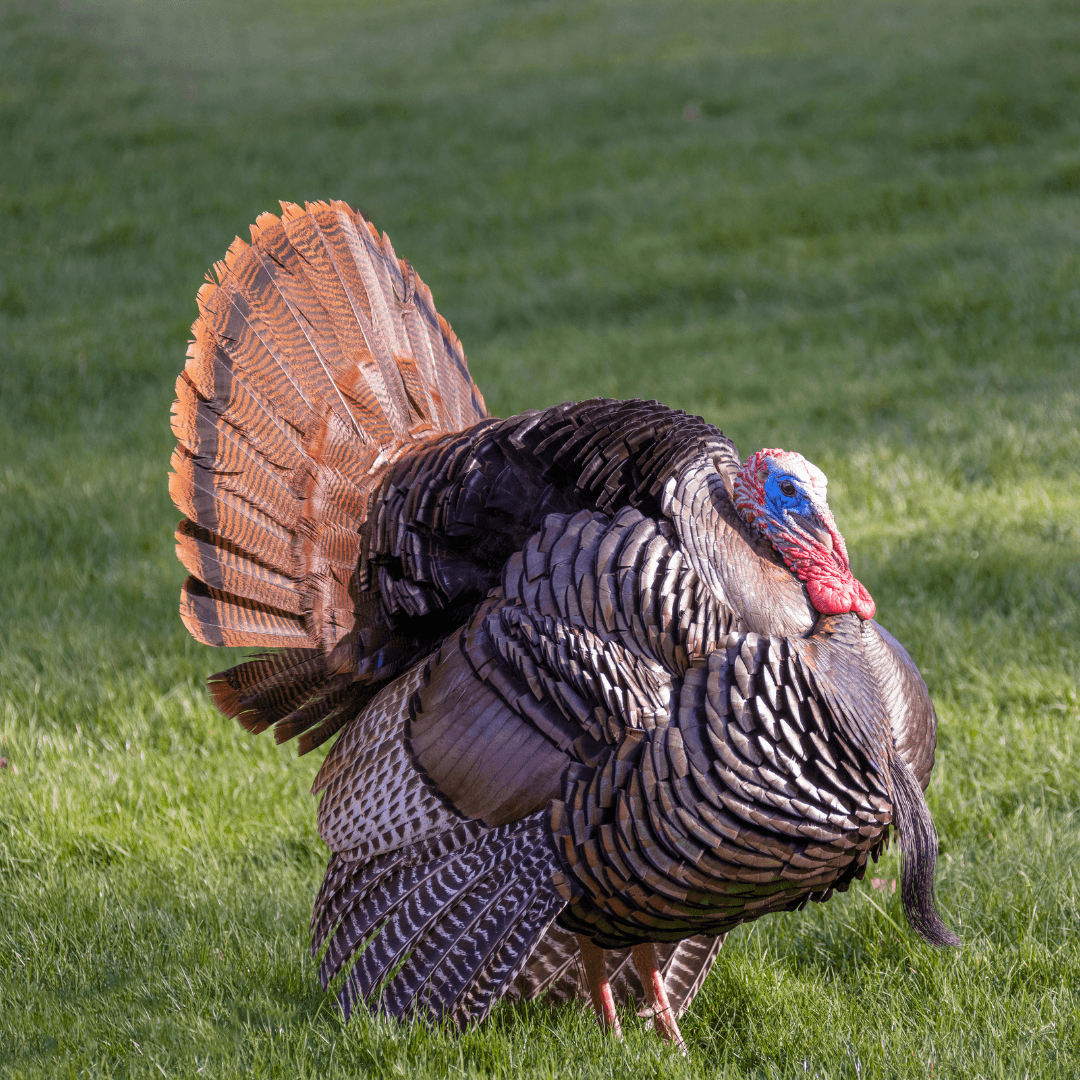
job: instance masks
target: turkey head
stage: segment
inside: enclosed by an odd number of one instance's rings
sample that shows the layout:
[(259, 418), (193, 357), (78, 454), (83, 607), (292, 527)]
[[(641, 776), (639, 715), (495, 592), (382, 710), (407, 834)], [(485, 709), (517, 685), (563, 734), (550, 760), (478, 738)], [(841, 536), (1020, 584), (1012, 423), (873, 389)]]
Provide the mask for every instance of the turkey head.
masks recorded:
[(877, 609), (868, 591), (851, 573), (846, 545), (827, 503), (827, 478), (822, 471), (799, 454), (777, 449), (765, 449), (752, 454), (738, 471), (734, 481), (735, 504), (745, 520), (765, 535), (780, 553), (789, 569), (804, 583), (815, 609), (824, 614), (842, 614), (853, 610), (863, 619), (871, 619)]

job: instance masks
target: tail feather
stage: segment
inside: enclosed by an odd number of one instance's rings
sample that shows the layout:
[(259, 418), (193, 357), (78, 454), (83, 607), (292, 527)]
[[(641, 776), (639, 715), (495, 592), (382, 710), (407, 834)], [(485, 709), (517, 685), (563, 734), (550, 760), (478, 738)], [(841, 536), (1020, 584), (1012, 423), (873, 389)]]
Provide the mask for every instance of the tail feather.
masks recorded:
[[(446, 320), (437, 312), (430, 290), (407, 261), (396, 257), (388, 236), (384, 232), (381, 242), (389, 257), (384, 264), (390, 278), (395, 295), (401, 300), (404, 343), (398, 362), (407, 391), (435, 429), (446, 432), (462, 430), (488, 414), (483, 399), (469, 376), (463, 349)], [(409, 383), (414, 369), (420, 388), (414, 391)]]
[(221, 474), (207, 467), (178, 447), (171, 458), (173, 472), (170, 478), (170, 494), (175, 504), (192, 521), (208, 532), (221, 537), (260, 563), (282, 570), (290, 568), (292, 542), (291, 521), (278, 522), (258, 504), (256, 493), (241, 486), (241, 479), (229, 474)]
[(327, 667), (325, 655), (319, 650), (293, 649), (280, 653), (269, 653), (217, 674), (211, 678), (209, 685), (215, 704), (224, 714), (237, 720), (250, 731), (258, 733), (275, 721), (289, 713), (325, 680)]
[(242, 644), (268, 648), (297, 648), (306, 646), (309, 640), (300, 621), (289, 613), (247, 600), (209, 587), (190, 575), (181, 589), (180, 617), (193, 637), (205, 644), (220, 646)]
[(470, 378), (460, 345), (411, 266), (398, 260), (389, 241), (344, 203), (283, 204), (281, 217), (263, 213), (252, 228), (250, 245), (237, 238), (198, 295), (199, 313), (173, 409), (174, 451), (169, 492), (186, 519), (177, 531), (177, 553), (191, 575), (182, 590), (181, 614), (192, 635), (206, 644), (312, 651), (328, 657), (319, 679), (307, 657), (268, 667), (262, 658), (242, 677), (237, 668), (214, 679), (215, 700), (254, 730), (282, 722), (280, 734), (316, 729), (302, 741), (302, 751), (337, 731), (353, 704), (372, 695), (369, 688), (350, 694), (339, 677), (349, 670), (361, 682), (384, 681), (398, 669), (370, 655), (379, 650), (408, 659), (408, 641), (393, 639), (357, 576), (368, 501), (386, 466), (412, 447), (473, 424), (487, 416), (482, 397)]
[[(313, 212), (296, 217), (281, 227), (283, 244), (278, 248), (290, 271), (288, 296), (310, 321), (321, 341), (333, 337), (333, 345), (327, 340), (323, 350), (329, 366), (341, 375), (358, 365), (378, 404), (378, 413), (368, 418), (374, 428), (366, 432), (383, 446), (405, 436), (410, 418), (401, 380), (383, 343), (383, 336), (374, 324), (376, 320), (389, 320), (378, 279), (370, 267), (370, 257), (354, 226), (343, 223), (330, 208), (317, 207)], [(367, 264), (367, 275), (357, 263)]]
[(200, 317), (193, 327), (193, 340), (189, 343), (186, 365), (176, 382), (177, 399), (172, 407), (172, 429), (180, 444), (199, 458), (214, 460), (219, 426), (227, 425), (243, 435), (251, 450), (265, 467), (280, 470), (286, 477), (305, 461), (301, 430), (282, 416), (256, 378), (237, 367)]
[(289, 649), (282, 653), (265, 655), (213, 676), (209, 683), (212, 697), (220, 710), (257, 735), (273, 723), (277, 742), (284, 742), (303, 732), (299, 751), (304, 754), (328, 739), (359, 712), (374, 692), (374, 687), (357, 681), (351, 669), (335, 672), (321, 650)]
[(352, 419), (334, 382), (333, 372), (345, 373), (350, 367), (330, 316), (303, 271), (303, 260), (291, 245), (282, 225), (268, 223), (251, 246), (236, 238), (226, 257), (224, 274), (217, 268), (220, 287), (204, 299), (200, 294), (202, 315), (237, 367), (257, 377), (280, 414), (302, 431), (321, 415), (324, 403), (347, 419)]
[(302, 734), (299, 746), (300, 753), (305, 753), (323, 743), (354, 717), (371, 692), (370, 687), (358, 684), (349, 673), (331, 680), (321, 686), (317, 694), (276, 722), (274, 729), (275, 740), (280, 744)]
[(294, 586), (293, 580), (286, 575), (251, 558), (234, 544), (188, 521), (183, 521), (176, 531), (177, 553), (181, 562), (192, 576), (218, 591), (251, 600), (262, 605), (296, 615), (302, 612), (301, 599)]
[[(304, 459), (301, 444), (286, 437), (281, 428), (272, 423), (263, 403), (256, 401), (251, 394), (234, 382), (229, 389), (234, 401), (202, 400), (196, 387), (187, 373), (182, 373), (176, 384), (177, 399), (172, 409), (172, 429), (180, 444), (200, 463), (216, 464), (221, 471), (234, 475), (257, 470), (262, 476), (252, 475), (252, 481), (262, 487), (267, 504), (283, 506), (282, 518), (294, 516), (288, 472), (299, 467)], [(242, 415), (234, 405), (243, 406), (247, 415)], [(219, 387), (210, 386), (210, 395), (219, 392)]]

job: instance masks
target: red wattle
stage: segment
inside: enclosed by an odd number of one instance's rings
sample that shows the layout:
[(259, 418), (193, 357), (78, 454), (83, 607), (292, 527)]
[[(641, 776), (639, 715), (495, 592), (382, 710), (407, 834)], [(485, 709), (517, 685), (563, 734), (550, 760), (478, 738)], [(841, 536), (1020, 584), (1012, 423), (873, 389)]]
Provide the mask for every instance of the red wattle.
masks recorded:
[(853, 611), (864, 619), (872, 618), (877, 608), (867, 589), (848, 572), (842, 572), (834, 568), (811, 564), (805, 579), (808, 594), (816, 610), (824, 614), (842, 614)]
[(855, 601), (852, 606), (852, 610), (856, 612), (862, 619), (867, 620), (872, 619), (876, 611), (876, 605), (866, 588), (858, 580), (853, 578), (853, 581), (856, 587), (856, 596)]

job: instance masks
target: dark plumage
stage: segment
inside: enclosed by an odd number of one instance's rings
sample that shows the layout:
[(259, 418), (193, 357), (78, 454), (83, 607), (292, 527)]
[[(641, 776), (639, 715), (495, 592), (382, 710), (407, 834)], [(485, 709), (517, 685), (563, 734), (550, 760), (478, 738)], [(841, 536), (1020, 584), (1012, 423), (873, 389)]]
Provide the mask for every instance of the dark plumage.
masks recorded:
[(261, 655), (210, 680), (217, 706), (255, 732), (273, 726), (279, 741), (299, 736), (301, 753), (342, 731), (315, 780), (320, 832), (332, 854), (311, 922), (324, 985), (353, 964), (339, 994), (346, 1013), (381, 987), (377, 1006), (389, 1012), (479, 1021), (502, 995), (569, 997), (589, 989), (602, 1019), (615, 1024), (613, 997), (647, 1002), (664, 1036), (678, 1038), (674, 1017), (694, 996), (728, 929), (747, 919), (825, 899), (861, 874), (895, 827), (904, 852), (902, 900), (914, 928), (934, 944), (955, 942), (932, 906), (936, 836), (922, 795), (932, 767), (937, 720), (924, 683), (903, 648), (871, 619), (874, 601), (853, 576), (825, 498), (825, 476), (797, 455), (763, 450), (743, 464), (732, 442), (704, 421), (652, 402), (589, 400), (500, 420), (488, 417), (457, 340), (409, 264), (357, 213), (338, 202), (262, 216), (199, 293), (200, 315), (174, 407), (173, 499), (186, 518), (177, 530), (178, 555), (189, 571), (180, 611), (193, 636), (208, 644), (255, 647)]

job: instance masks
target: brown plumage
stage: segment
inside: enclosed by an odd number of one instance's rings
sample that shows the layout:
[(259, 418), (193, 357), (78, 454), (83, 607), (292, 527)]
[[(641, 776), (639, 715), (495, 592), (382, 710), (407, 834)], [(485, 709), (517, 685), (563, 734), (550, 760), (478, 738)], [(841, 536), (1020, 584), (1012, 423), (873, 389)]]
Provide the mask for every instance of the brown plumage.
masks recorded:
[(320, 833), (332, 854), (311, 923), (324, 986), (348, 970), (338, 995), (345, 1013), (364, 1000), (388, 1012), (479, 1021), (499, 998), (592, 996), (602, 1018), (615, 1025), (614, 1000), (645, 1002), (664, 1037), (678, 1038), (674, 1017), (691, 1002), (730, 927), (847, 888), (896, 827), (904, 851), (903, 900), (914, 927), (935, 944), (954, 941), (932, 907), (935, 837), (922, 795), (932, 763), (937, 721), (923, 682), (904, 650), (870, 618), (870, 595), (848, 573), (846, 551), (824, 503), (824, 477), (796, 455), (764, 450), (743, 464), (733, 444), (707, 423), (652, 402), (588, 400), (502, 420), (489, 418), (457, 340), (414, 271), (358, 213), (336, 201), (259, 217), (249, 246), (237, 239), (198, 298), (200, 312), (173, 411), (172, 498), (185, 517), (177, 532), (177, 552), (187, 571), (180, 616), (200, 642), (258, 649), (258, 656), (210, 679), (216, 705), (256, 733), (272, 726), (279, 741), (299, 736), (302, 753), (342, 731), (315, 779)]

